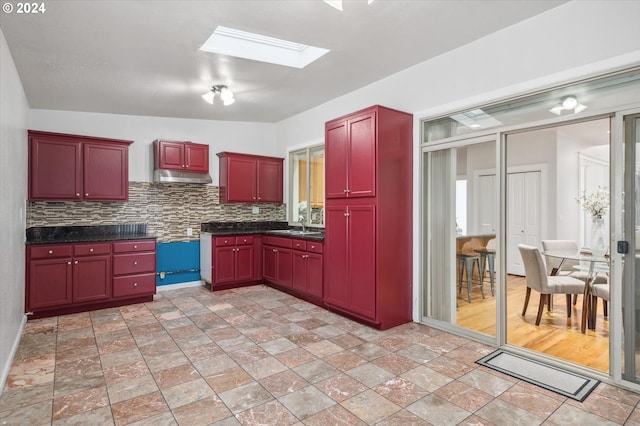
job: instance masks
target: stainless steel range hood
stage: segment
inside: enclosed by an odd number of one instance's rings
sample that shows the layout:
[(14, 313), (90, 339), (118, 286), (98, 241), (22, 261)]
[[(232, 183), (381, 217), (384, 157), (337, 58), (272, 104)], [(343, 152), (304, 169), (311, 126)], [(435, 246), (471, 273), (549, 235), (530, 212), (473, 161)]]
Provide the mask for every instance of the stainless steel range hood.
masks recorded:
[(212, 183), (212, 179), (208, 172), (192, 172), (161, 169), (154, 169), (153, 181), (157, 183), (188, 183), (203, 184)]

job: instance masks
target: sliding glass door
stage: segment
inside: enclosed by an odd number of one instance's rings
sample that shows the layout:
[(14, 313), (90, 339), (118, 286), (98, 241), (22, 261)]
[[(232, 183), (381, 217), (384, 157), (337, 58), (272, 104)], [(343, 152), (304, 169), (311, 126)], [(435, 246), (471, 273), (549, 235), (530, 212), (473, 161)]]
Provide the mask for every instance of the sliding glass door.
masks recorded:
[(472, 144), (460, 145), (451, 148), (430, 150), (424, 153), (424, 176), (425, 218), (423, 273), (424, 278), (422, 311), (424, 317), (486, 335), (496, 337), (496, 294), (498, 286), (496, 230), (498, 226), (498, 190), (496, 176), (496, 141), (484, 142), (480, 140)]
[(623, 240), (617, 242), (617, 250), (622, 256), (623, 290), (623, 366), (622, 373), (623, 379), (632, 382), (640, 383), (640, 321), (640, 114), (624, 116), (624, 196), (623, 200), (624, 208)]

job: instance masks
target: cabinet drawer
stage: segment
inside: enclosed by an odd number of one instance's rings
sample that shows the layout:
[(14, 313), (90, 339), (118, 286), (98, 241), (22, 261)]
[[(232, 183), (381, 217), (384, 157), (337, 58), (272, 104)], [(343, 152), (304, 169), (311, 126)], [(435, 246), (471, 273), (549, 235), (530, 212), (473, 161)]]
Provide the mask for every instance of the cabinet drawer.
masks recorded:
[(87, 244), (74, 244), (73, 249), (74, 256), (84, 256), (104, 254), (111, 254), (111, 243), (89, 243)]
[(253, 240), (254, 236), (252, 235), (244, 235), (240, 236), (231, 236), (215, 237), (215, 246), (219, 247), (222, 246), (245, 245), (249, 245), (253, 244)]
[(73, 249), (72, 245), (40, 245), (36, 246), (29, 246), (29, 253), (30, 259), (58, 258), (63, 257), (71, 257), (72, 255)]
[(113, 275), (136, 274), (148, 272), (155, 272), (155, 267), (156, 253), (138, 253), (136, 254), (131, 254), (113, 255)]
[(134, 241), (129, 241), (117, 242), (113, 243), (113, 252), (116, 253), (135, 252), (150, 251), (154, 251), (156, 246), (156, 240), (136, 240)]
[(301, 240), (293, 239), (292, 242), (292, 248), (296, 249), (297, 250), (306, 251), (307, 249), (307, 243), (305, 240)]
[(319, 253), (323, 253), (323, 243), (314, 241), (307, 241), (307, 245), (306, 248), (308, 252)]
[(264, 245), (269, 245), (281, 247), (291, 248), (292, 246), (292, 241), (290, 238), (286, 238), (270, 236), (264, 236), (262, 241)]
[(156, 292), (155, 277), (155, 273), (150, 273), (146, 274), (141, 274), (113, 278), (113, 297), (133, 296), (143, 294), (153, 294)]
[(223, 237), (215, 237), (215, 246), (219, 247), (220, 246), (234, 246), (236, 243), (236, 237), (234, 236), (225, 236)]
[(246, 235), (242, 236), (237, 236), (236, 239), (236, 245), (249, 245), (253, 244), (253, 236), (249, 235)]

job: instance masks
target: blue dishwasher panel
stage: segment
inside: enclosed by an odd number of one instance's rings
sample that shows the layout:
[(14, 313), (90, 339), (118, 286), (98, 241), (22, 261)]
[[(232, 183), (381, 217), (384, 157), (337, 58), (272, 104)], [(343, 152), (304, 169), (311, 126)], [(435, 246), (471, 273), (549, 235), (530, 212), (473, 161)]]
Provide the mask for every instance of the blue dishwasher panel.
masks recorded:
[(156, 285), (159, 286), (200, 280), (200, 241), (157, 243), (157, 263)]

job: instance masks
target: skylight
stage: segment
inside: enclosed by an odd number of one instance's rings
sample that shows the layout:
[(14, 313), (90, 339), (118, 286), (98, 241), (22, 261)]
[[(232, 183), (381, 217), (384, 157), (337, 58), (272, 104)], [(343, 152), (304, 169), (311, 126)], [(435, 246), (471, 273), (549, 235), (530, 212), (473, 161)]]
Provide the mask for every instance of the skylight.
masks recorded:
[(218, 26), (214, 32), (199, 49), (203, 51), (259, 61), (298, 68), (303, 68), (330, 51), (329, 50), (280, 39), (220, 26)]

